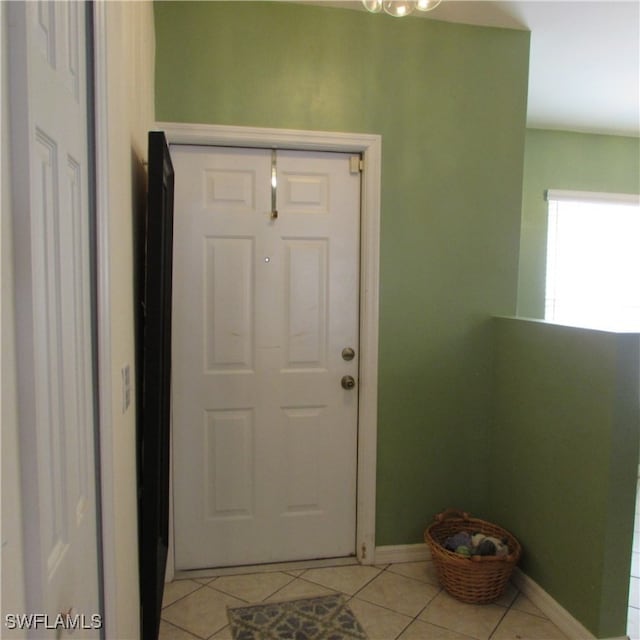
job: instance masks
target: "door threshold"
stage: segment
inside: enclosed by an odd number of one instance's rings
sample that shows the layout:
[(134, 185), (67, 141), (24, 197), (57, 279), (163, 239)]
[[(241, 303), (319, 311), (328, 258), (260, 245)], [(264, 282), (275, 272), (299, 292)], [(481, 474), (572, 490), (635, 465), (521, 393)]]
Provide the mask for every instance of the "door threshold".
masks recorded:
[(255, 573), (301, 571), (309, 569), (342, 566), (356, 565), (360, 564), (356, 556), (348, 556), (350, 557), (329, 558), (323, 559), (294, 561), (266, 564), (247, 565), (190, 570), (176, 570), (173, 580), (209, 578)]

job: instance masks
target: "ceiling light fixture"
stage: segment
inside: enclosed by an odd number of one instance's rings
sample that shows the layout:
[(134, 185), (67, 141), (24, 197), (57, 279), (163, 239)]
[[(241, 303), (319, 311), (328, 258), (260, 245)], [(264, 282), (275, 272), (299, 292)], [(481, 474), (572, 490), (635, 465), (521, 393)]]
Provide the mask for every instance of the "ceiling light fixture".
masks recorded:
[(362, 0), (364, 7), (369, 11), (373, 13), (380, 13), (383, 9), (386, 13), (395, 17), (402, 17), (410, 14), (416, 9), (423, 12), (432, 10), (440, 4), (441, 0)]

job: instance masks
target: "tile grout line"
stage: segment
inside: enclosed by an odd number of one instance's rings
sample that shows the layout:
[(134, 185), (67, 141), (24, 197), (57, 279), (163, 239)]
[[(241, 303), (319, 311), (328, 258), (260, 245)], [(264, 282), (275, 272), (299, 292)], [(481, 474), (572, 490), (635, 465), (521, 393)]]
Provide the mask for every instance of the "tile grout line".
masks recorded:
[(309, 578), (305, 578), (305, 574), (310, 571), (315, 569), (308, 569), (303, 572), (297, 579), (302, 579), (308, 584), (321, 587), (329, 590), (335, 593), (340, 593), (348, 597), (348, 601), (352, 598), (374, 580), (376, 579), (383, 573), (384, 569), (379, 569), (378, 573), (371, 578), (362, 586), (358, 588), (354, 594), (350, 594), (342, 590), (333, 588), (321, 583), (313, 581)]
[[(240, 600), (249, 605), (265, 603), (266, 599), (271, 597), (287, 586), (293, 583), (297, 578), (283, 572), (278, 572), (291, 578), (288, 582), (280, 587), (278, 587), (275, 591), (256, 602), (251, 601), (246, 599), (242, 597), (226, 591), (220, 588), (212, 587), (209, 584), (205, 585), (211, 589), (220, 593)], [(262, 575), (260, 574), (243, 574), (246, 575)]]
[[(419, 619), (420, 615), (428, 608), (443, 590), (443, 589), (440, 585), (439, 589), (417, 613), (414, 617), (411, 623), (412, 624), (417, 621), (424, 622)], [(438, 624), (433, 626), (439, 626)], [(446, 629), (449, 631), (451, 629)], [(432, 623), (427, 623), (430, 624)], [(442, 628), (444, 627), (439, 627)], [(404, 634), (404, 629), (403, 632)]]
[[(200, 640), (209, 640), (216, 634), (229, 625), (228, 623), (218, 629), (214, 630), (211, 634), (204, 637), (187, 628), (183, 627), (178, 624), (163, 617), (163, 611), (203, 589), (209, 588), (209, 583), (205, 584), (199, 583), (200, 587), (182, 596), (173, 602), (161, 608), (161, 622), (164, 622)], [(223, 595), (231, 595), (216, 589), (211, 588), (211, 589)], [(211, 582), (215, 581), (217, 578), (213, 578)], [(188, 579), (188, 580), (192, 581), (194, 580)]]
[(215, 631), (204, 640), (212, 640), (214, 637), (216, 635), (225, 629), (231, 627), (230, 623), (228, 623), (216, 631)]
[(161, 606), (161, 620), (162, 618), (162, 612), (172, 606), (201, 590), (208, 585), (200, 584), (200, 586), (192, 591), (181, 596), (174, 601), (166, 605)]
[[(291, 581), (279, 588), (267, 597), (270, 598), (274, 596), (282, 590), (297, 581), (301, 581), (311, 586), (320, 587), (327, 589), (329, 589), (331, 593), (343, 593), (339, 590), (333, 589), (307, 579), (303, 578), (304, 573), (299, 576), (295, 576)], [(300, 600), (309, 597), (317, 597), (315, 596), (300, 596)], [(328, 594), (322, 594), (325, 595), (330, 595)]]
[(371, 602), (363, 598), (359, 598), (359, 600), (384, 609), (393, 613), (406, 617), (409, 621), (396, 636), (393, 640), (397, 640), (407, 629), (412, 624), (416, 621), (421, 614), (433, 601), (440, 593), (443, 589), (438, 585), (434, 585), (431, 583), (422, 581), (390, 570), (394, 563), (390, 563), (355, 594), (351, 598), (355, 598), (358, 593), (374, 580), (381, 576), (384, 572), (397, 576), (411, 580), (419, 584), (425, 584), (438, 588), (438, 590), (417, 613), (415, 616), (408, 615), (396, 610), (380, 604)]
[[(439, 584), (439, 590), (425, 605), (417, 614), (413, 619), (412, 623), (417, 621), (426, 623), (444, 630), (452, 631), (454, 630), (448, 627), (444, 627), (438, 624), (421, 620), (420, 617), (424, 612), (435, 600), (441, 593), (447, 591)], [(515, 589), (516, 593), (510, 604), (505, 607), (502, 605), (496, 605), (505, 610), (499, 619), (487, 639), (490, 640), (493, 636), (520, 594), (520, 591), (510, 582), (509, 582)], [(458, 634), (470, 638), (470, 640), (477, 640), (477, 639), (459, 631), (454, 632)], [(407, 629), (405, 627), (400, 635)], [(399, 634), (396, 639), (399, 637)]]
[[(212, 636), (208, 636), (205, 638), (173, 622), (171, 622), (161, 617), (161, 622), (165, 622), (165, 623), (190, 635), (199, 640), (207, 640)], [(212, 635), (218, 632), (220, 630), (215, 630)]]
[[(371, 602), (363, 598), (357, 598), (358, 601), (366, 603), (370, 605), (379, 607), (390, 612), (407, 618), (408, 622), (396, 636), (391, 640), (397, 640), (413, 621), (411, 617), (398, 611), (377, 603)], [(384, 568), (380, 568), (377, 574), (374, 576), (358, 589), (355, 593), (351, 594), (341, 593), (348, 596), (347, 605), (356, 598), (356, 596), (374, 581), (380, 577), (383, 573), (387, 572), (391, 564), (387, 564)]]
[(499, 627), (506, 617), (511, 608), (516, 600), (518, 596), (516, 595), (512, 602), (510, 606), (505, 609), (503, 614), (498, 621), (489, 636), (487, 640), (491, 640), (495, 635)]
[(359, 593), (365, 588), (370, 585), (370, 584), (384, 573), (388, 568), (388, 566), (383, 569), (380, 569), (377, 574), (370, 579), (361, 587), (353, 594), (352, 593), (350, 597), (352, 598)]

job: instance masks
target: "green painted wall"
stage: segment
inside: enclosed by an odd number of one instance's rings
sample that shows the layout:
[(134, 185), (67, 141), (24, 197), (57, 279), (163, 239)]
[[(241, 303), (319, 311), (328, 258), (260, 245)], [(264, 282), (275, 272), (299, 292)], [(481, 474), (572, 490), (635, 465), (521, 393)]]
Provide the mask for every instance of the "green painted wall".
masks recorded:
[(502, 524), (521, 541), (524, 551), (520, 567), (598, 638), (625, 636), (632, 543), (640, 425), (640, 335), (619, 334), (555, 325), (533, 320), (495, 319), (496, 359), (495, 423), (490, 433), (490, 490), (492, 519)]
[(377, 537), (377, 545), (419, 542), (431, 515), (451, 504), (480, 512), (487, 502), (487, 433), (491, 408), (491, 314), (514, 314), (516, 305), (529, 40), (528, 32), (450, 24), (422, 18), (399, 19), (352, 10), (271, 2), (157, 2), (156, 7), (156, 114), (157, 120), (372, 133), (383, 135)]
[(557, 189), (623, 193), (640, 193), (640, 139), (625, 137), (529, 129), (526, 134), (523, 195), (518, 304), (518, 316), (543, 319), (546, 268), (547, 218), (547, 205), (543, 193), (548, 189)]

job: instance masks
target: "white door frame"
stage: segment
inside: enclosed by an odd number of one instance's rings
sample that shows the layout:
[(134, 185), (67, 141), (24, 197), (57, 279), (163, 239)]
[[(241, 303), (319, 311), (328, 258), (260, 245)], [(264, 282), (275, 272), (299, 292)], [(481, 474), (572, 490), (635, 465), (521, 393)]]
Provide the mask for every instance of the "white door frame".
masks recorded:
[[(381, 136), (377, 135), (213, 125), (170, 123), (159, 122), (156, 126), (165, 132), (169, 144), (251, 147), (346, 152), (362, 154), (363, 161), (361, 205), (360, 308), (360, 360), (359, 381), (356, 534), (356, 555), (361, 564), (373, 564), (375, 560), (375, 511), (376, 489), (377, 413), (379, 264), (381, 156)], [(171, 534), (170, 539), (167, 578), (172, 580), (175, 569), (173, 550), (173, 538)], [(171, 532), (173, 529), (173, 511), (170, 512)]]

